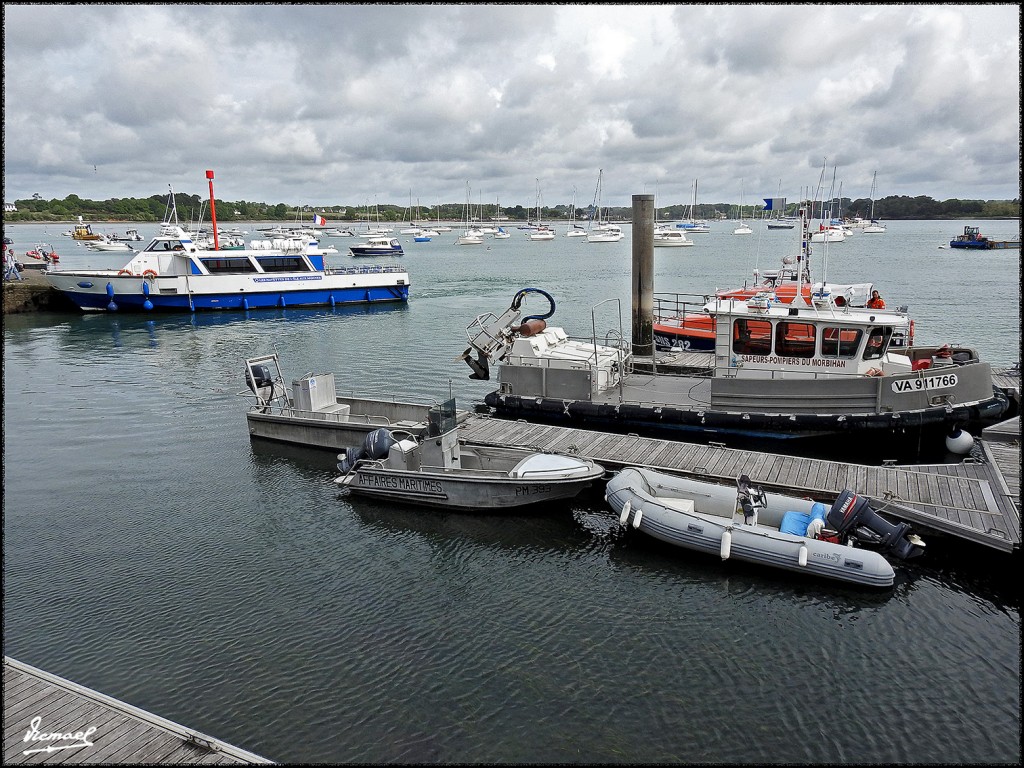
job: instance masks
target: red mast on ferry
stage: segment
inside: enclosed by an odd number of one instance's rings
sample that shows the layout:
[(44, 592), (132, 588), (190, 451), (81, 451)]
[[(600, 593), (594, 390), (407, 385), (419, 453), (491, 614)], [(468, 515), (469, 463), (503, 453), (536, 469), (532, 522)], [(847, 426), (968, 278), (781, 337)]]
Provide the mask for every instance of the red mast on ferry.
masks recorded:
[(209, 185), (211, 206), (211, 216), (213, 229), (214, 245), (214, 250), (219, 250), (219, 245), (216, 219), (214, 193), (213, 187), (214, 171), (212, 170), (206, 170), (206, 177), (209, 181)]

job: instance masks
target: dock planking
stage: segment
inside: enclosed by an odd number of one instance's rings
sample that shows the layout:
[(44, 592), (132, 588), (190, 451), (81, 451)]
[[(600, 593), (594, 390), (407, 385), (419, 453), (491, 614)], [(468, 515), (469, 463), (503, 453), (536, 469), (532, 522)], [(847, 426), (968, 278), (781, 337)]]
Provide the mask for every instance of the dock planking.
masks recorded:
[[(3, 757), (5, 765), (108, 764), (272, 764), (269, 760), (6, 656), (3, 671), (4, 740)], [(63, 734), (70, 737), (39, 739), (39, 735)]]
[(967, 460), (958, 464), (898, 466), (870, 466), (788, 456), (705, 445), (547, 425), (539, 429), (537, 424), (475, 415), (460, 426), (461, 439), (471, 444), (528, 446), (549, 451), (576, 448), (574, 452), (614, 470), (627, 466), (644, 466), (665, 471), (692, 475), (729, 485), (741, 474), (747, 474), (751, 480), (771, 490), (828, 500), (848, 488), (871, 498), (875, 510), (916, 525), (1009, 553), (1020, 547), (1019, 474), (1019, 422), (1016, 442), (998, 443), (982, 440), (986, 461)]

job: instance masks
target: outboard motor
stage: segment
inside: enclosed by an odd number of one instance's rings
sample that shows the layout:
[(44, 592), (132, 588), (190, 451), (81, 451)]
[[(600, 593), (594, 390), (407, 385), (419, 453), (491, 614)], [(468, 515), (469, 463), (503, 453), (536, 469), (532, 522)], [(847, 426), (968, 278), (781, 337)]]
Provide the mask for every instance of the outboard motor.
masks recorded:
[(910, 532), (910, 525), (904, 522), (893, 524), (880, 517), (870, 506), (867, 498), (860, 496), (849, 490), (844, 490), (835, 501), (827, 516), (828, 524), (842, 537), (852, 535), (876, 546), (882, 551), (901, 559), (908, 559), (919, 555), (923, 552), (924, 542), (917, 536)]
[(246, 374), (246, 384), (254, 394), (261, 405), (266, 406), (270, 401), (274, 399), (274, 380), (269, 367), (270, 366), (257, 364), (247, 367)]
[(379, 460), (387, 457), (390, 447), (398, 442), (388, 429), (382, 427), (367, 434), (362, 445), (346, 449), (343, 455), (339, 456), (340, 460), (337, 465), (338, 470), (344, 474), (348, 474), (358, 461), (365, 459), (372, 459)]
[(246, 380), (247, 384), (254, 392), (259, 388), (272, 386), (273, 380), (269, 367), (265, 365), (253, 365), (246, 373)]

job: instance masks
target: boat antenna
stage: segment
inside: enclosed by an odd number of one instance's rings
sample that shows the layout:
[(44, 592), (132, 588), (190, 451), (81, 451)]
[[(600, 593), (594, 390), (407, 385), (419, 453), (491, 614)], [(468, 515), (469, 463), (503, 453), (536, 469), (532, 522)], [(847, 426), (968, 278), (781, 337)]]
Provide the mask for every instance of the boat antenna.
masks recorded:
[(802, 288), (804, 281), (804, 273), (810, 253), (809, 236), (808, 223), (809, 225), (808, 206), (813, 205), (813, 201), (809, 201), (807, 205), (801, 207), (799, 212), (800, 218), (799, 228), (800, 236), (800, 247), (797, 258), (797, 269), (798, 279), (796, 296), (793, 301), (794, 304), (801, 302), (806, 306), (809, 304), (804, 296)]

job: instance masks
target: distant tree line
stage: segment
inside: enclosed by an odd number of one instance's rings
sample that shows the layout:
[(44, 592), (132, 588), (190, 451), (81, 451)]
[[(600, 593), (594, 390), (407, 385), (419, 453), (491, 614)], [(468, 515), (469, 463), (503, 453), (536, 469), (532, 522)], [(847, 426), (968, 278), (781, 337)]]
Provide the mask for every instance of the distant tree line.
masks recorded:
[[(313, 213), (319, 213), (334, 222), (388, 222), (436, 220), (462, 220), (467, 216), (465, 203), (450, 203), (411, 211), (407, 206), (390, 205), (360, 206), (295, 206), (244, 201), (225, 201), (216, 199), (217, 223), (239, 221), (303, 221), (309, 223)], [(146, 198), (114, 198), (100, 202), (70, 195), (62, 200), (45, 200), (37, 194), (29, 199), (15, 201), (16, 211), (4, 211), (4, 223), (75, 221), (80, 216), (86, 221), (160, 222), (164, 220), (169, 206), (168, 195), (156, 195)], [(1009, 200), (953, 200), (937, 201), (927, 196), (890, 196), (874, 201), (875, 218), (888, 220), (965, 219), (993, 219), (1020, 218), (1020, 198)], [(186, 224), (210, 220), (208, 198), (175, 192), (174, 200), (180, 222)], [(843, 216), (870, 218), (872, 200), (843, 198), (831, 201), (833, 214), (841, 212)], [(737, 205), (729, 203), (696, 204), (691, 216), (701, 219), (735, 218), (738, 214)], [(593, 206), (572, 210), (571, 206), (562, 204), (541, 209), (543, 220), (566, 220), (573, 216), (582, 222), (591, 217)], [(501, 208), (501, 215), (511, 222), (526, 221), (536, 214), (535, 208), (516, 205)], [(657, 208), (659, 220), (678, 220), (690, 215), (689, 205), (680, 204)], [(604, 208), (605, 216), (614, 220), (630, 220), (632, 207)], [(494, 217), (494, 209), (483, 206), (483, 210), (471, 210), (471, 216), (484, 220)], [(796, 214), (800, 205), (790, 201), (785, 213)], [(763, 216), (762, 206), (754, 206), (753, 218)], [(820, 203), (815, 202), (814, 212), (817, 218)]]

